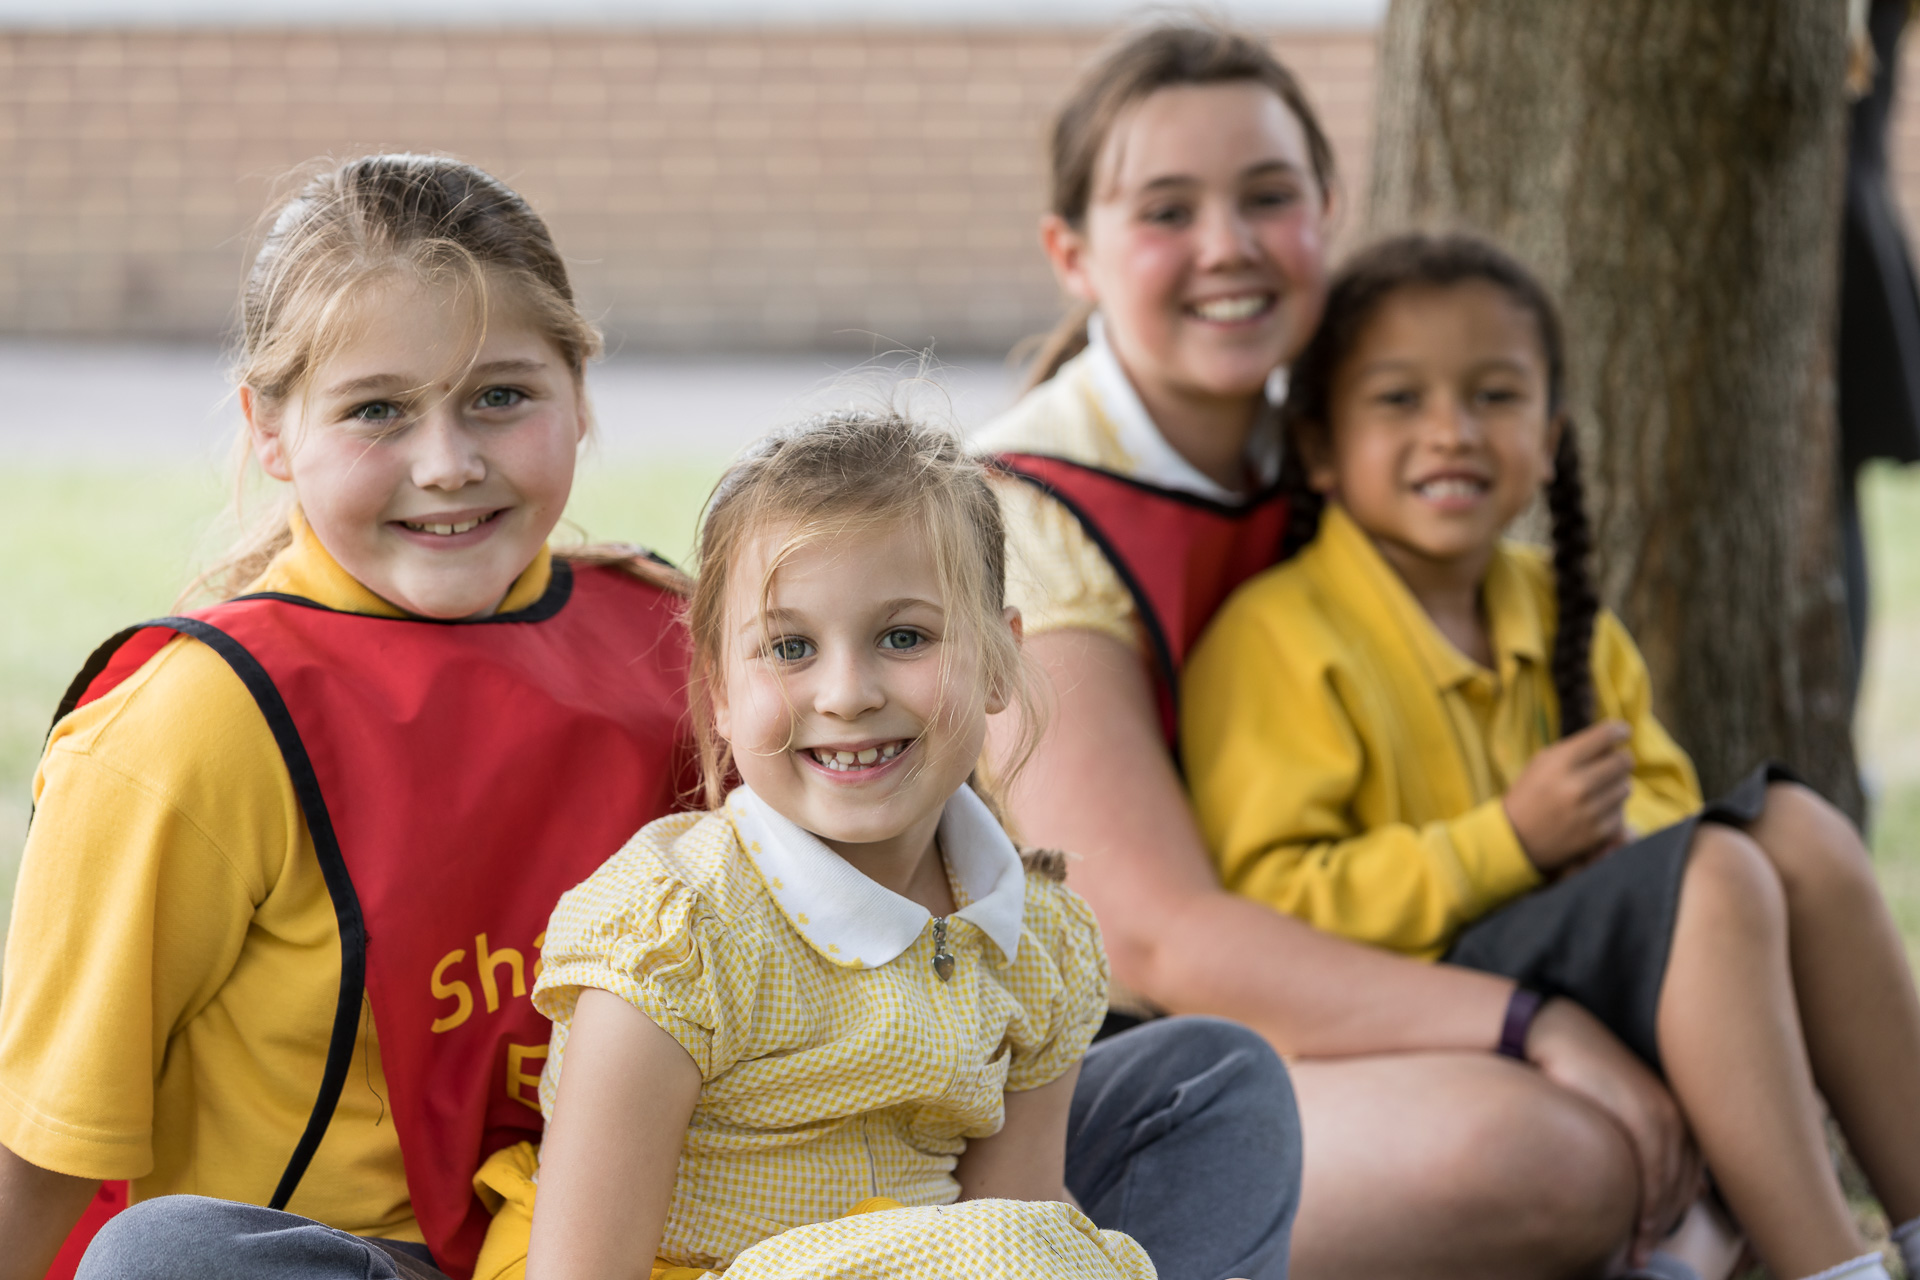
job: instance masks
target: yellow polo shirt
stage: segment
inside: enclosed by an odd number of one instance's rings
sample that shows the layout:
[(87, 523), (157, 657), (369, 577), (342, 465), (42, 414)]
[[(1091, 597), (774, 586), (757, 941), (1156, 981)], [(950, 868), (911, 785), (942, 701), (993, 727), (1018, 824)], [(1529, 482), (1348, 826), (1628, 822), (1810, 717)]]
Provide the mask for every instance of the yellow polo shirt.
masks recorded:
[[(222, 658), (193, 640), (175, 639), (111, 693), (69, 715), (54, 729), (34, 782), (35, 812), (16, 889), (0, 999), (0, 1144), (40, 1167), (87, 1179), (132, 1179), (135, 1200), (182, 1192), (265, 1204), (307, 1122), (319, 1086), (338, 992), (341, 950), (334, 911), (282, 757), (252, 697)], [(419, 1241), (370, 1016), (366, 1016), (339, 1108), (288, 1209), (354, 1233)], [(250, 588), (298, 594), (339, 610), (404, 616), (345, 572), (296, 516), (293, 542)], [(506, 611), (526, 607), (547, 590), (551, 561), (544, 547), (501, 604)]]
[[(1368, 537), (1341, 508), (1330, 504), (1317, 539), (1295, 559), (1252, 580), (1230, 599), (1191, 656), (1183, 678), (1182, 748), (1195, 811), (1226, 887), (1332, 932), (1415, 956), (1437, 958), (1466, 924), (1541, 883), (1505, 813), (1502, 798), (1533, 754), (1557, 739), (1559, 714), (1548, 662), (1555, 607), (1551, 566), (1534, 550), (1503, 545), (1489, 570), (1482, 594), (1498, 669), (1487, 671), (1447, 641)], [(1619, 620), (1604, 611), (1596, 622), (1592, 662), (1598, 716), (1628, 723), (1635, 766), (1626, 817), (1637, 833), (1658, 830), (1701, 807), (1692, 764), (1654, 717), (1645, 665)]]
[[(1056, 630), (1083, 629), (1111, 636), (1129, 647), (1145, 652), (1134, 603), (1121, 578), (1070, 511), (1029, 484), (1013, 479), (995, 478), (1008, 548), (1007, 603), (1019, 609), (1028, 636)], [(985, 453), (1032, 452), (1132, 476), (1140, 472), (1140, 460), (1124, 447), (1115, 424), (1103, 409), (1091, 378), (1087, 354), (1081, 353), (978, 434), (972, 446)]]

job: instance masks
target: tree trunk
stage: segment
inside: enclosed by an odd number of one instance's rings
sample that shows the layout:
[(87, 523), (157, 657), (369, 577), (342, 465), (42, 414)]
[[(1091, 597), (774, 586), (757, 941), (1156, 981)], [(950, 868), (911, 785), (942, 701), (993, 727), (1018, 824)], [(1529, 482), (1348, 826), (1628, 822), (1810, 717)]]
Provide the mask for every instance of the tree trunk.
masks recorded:
[(1539, 272), (1563, 306), (1569, 341), (1569, 403), (1586, 463), (1603, 595), (1636, 636), (1653, 673), (1657, 711), (1694, 758), (1711, 795), (1765, 757), (1786, 761), (1852, 813), (1861, 805), (1849, 726), (1849, 665), (1834, 526), (1834, 434), (1831, 360), (1844, 138), (1845, 6), (1830, 0), (1394, 0), (1385, 28), (1369, 222), (1374, 233), (1414, 227), (1476, 230), (1505, 244)]

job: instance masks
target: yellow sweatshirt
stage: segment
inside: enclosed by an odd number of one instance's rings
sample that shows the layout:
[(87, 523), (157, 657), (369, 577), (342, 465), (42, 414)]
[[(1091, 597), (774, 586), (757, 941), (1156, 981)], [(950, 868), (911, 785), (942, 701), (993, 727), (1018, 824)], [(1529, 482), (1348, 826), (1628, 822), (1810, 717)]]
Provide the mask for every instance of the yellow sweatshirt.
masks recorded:
[[(1197, 646), (1183, 677), (1182, 746), (1195, 812), (1226, 887), (1345, 937), (1428, 959), (1439, 957), (1465, 925), (1541, 883), (1505, 814), (1502, 798), (1532, 755), (1558, 737), (1559, 712), (1549, 667), (1554, 608), (1552, 569), (1537, 551), (1508, 544), (1493, 559), (1482, 593), (1498, 669), (1489, 671), (1464, 656), (1440, 633), (1398, 575), (1344, 510), (1330, 504), (1317, 539), (1293, 560), (1250, 581), (1231, 598)], [(1629, 724), (1635, 769), (1626, 818), (1637, 834), (1659, 829), (1698, 809), (1702, 799), (1691, 763), (1654, 717), (1645, 665), (1618, 619), (1604, 612), (1596, 622), (1592, 662), (1597, 714)]]

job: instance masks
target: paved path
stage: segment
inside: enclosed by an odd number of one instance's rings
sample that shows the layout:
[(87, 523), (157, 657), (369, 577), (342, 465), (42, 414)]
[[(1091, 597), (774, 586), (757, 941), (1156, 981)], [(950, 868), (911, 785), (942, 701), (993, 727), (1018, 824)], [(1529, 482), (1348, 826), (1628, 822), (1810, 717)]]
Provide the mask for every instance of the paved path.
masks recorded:
[[(991, 355), (955, 360), (923, 380), (903, 382), (903, 364), (859, 366), (841, 355), (683, 358), (678, 360), (614, 358), (590, 368), (588, 378), (599, 427), (601, 450), (610, 457), (729, 454), (769, 427), (809, 412), (851, 404), (873, 407), (903, 396), (920, 412), (974, 428), (1015, 399), (1015, 373)], [(5, 410), (0, 413), (0, 460), (187, 461), (223, 457), (238, 421), (221, 351), (211, 346), (56, 343), (0, 339), (0, 386), (5, 388)]]

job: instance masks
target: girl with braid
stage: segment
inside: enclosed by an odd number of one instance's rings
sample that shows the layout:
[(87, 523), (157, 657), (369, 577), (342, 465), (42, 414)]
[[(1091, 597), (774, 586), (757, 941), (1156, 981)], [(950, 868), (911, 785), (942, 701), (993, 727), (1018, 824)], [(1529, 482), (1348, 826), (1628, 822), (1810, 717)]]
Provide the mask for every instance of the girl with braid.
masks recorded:
[[(1619, 620), (1596, 604), (1573, 434), (1562, 409), (1562, 354), (1557, 318), (1542, 288), (1509, 256), (1474, 238), (1404, 236), (1359, 254), (1332, 283), (1323, 325), (1294, 365), (1286, 417), (1295, 558), (1247, 583), (1224, 607), (1185, 668), (1181, 739), (1197, 817), (1225, 884), (1235, 892), (1353, 941), (1498, 977), (1510, 984), (1500, 1052), (1614, 1120), (1637, 1155), (1641, 1196), (1633, 1234), (1654, 1239), (1686, 1211), (1708, 1222), (1702, 1168), (1772, 1274), (1782, 1277), (1887, 1277), (1856, 1228), (1827, 1152), (1823, 1114), (1836, 1118), (1892, 1220), (1910, 1272), (1920, 1255), (1920, 1009), (1898, 936), (1856, 830), (1813, 792), (1769, 766), (1704, 808), (1691, 764), (1653, 715), (1645, 665)], [(1636, 1263), (1662, 1278), (1725, 1272), (1730, 1236), (1693, 1228)], [(1646, 1144), (1636, 1132), (1663, 1078), (1692, 1141)], [(1552, 559), (1503, 538), (1544, 485), (1552, 518)]]

